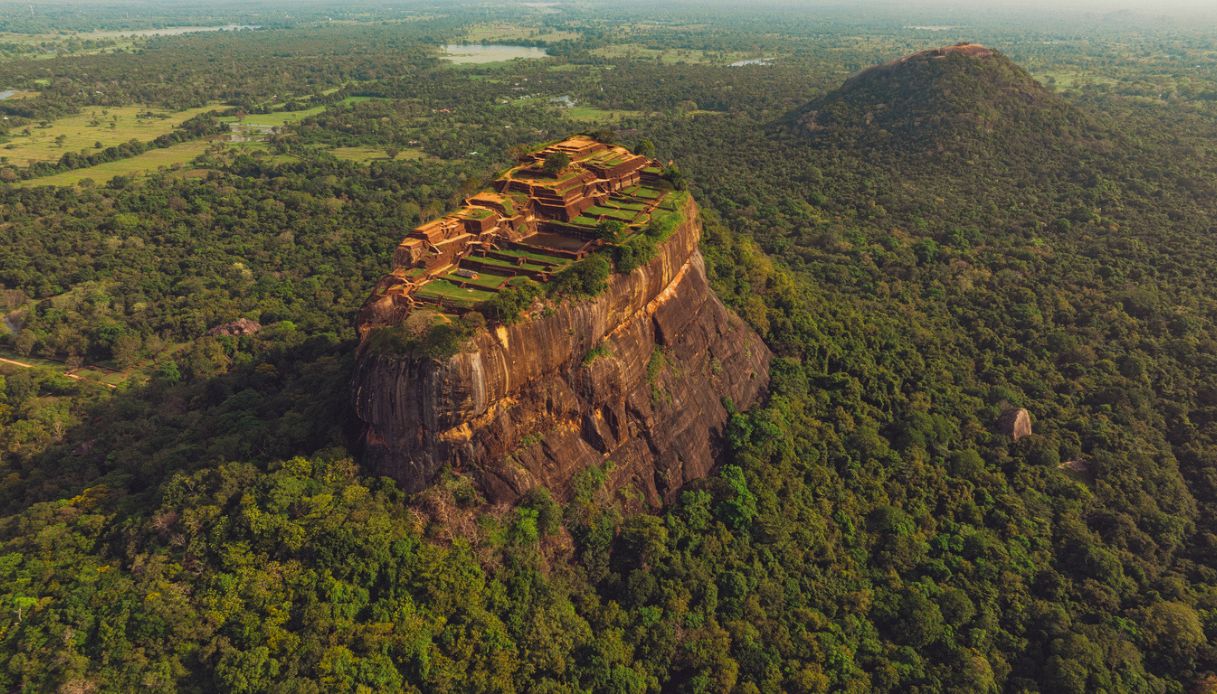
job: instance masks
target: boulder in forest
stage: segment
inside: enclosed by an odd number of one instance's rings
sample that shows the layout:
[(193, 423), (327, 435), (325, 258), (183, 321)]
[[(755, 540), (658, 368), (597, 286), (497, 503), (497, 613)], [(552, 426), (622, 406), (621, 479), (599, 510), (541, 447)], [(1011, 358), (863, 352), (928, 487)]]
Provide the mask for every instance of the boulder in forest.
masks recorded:
[(262, 325), (256, 321), (245, 318), (240, 319), (216, 326), (209, 330), (208, 334), (214, 336), (236, 336), (236, 337), (255, 334), (262, 329)]
[(1005, 411), (998, 420), (998, 430), (1004, 436), (1010, 437), (1014, 442), (1032, 434), (1032, 422), (1030, 412), (1023, 408), (1013, 408)]

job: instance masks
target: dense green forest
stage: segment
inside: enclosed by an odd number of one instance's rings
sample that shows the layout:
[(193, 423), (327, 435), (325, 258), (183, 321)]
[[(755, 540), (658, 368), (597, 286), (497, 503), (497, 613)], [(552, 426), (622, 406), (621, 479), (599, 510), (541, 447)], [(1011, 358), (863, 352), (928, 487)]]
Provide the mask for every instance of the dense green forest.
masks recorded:
[[(311, 7), (287, 17), (242, 9), (70, 12), (52, 5), (1, 22), (0, 89), (23, 93), (0, 101), (0, 506), (0, 691), (828, 692), (1217, 692), (1217, 175), (1217, 34), (1166, 19), (979, 16), (947, 22), (928, 11), (852, 13), (588, 6), (458, 7), (407, 3), (405, 9)], [(759, 332), (776, 355), (767, 402), (732, 418), (723, 465), (668, 508), (633, 515), (603, 489), (604, 469), (585, 470), (568, 504), (539, 489), (513, 508), (487, 507), (467, 478), (454, 473), (418, 496), (362, 473), (349, 447), (347, 388), (355, 352), (354, 317), (405, 231), (479, 189), (524, 146), (588, 130), (671, 161), (703, 208), (707, 267), (718, 295)], [(168, 168), (131, 169), (101, 182), (59, 142), (42, 163), (20, 164), (4, 155), (85, 110), (136, 105), (176, 110), (213, 104), (215, 111), (140, 151), (199, 142), (201, 154)], [(197, 24), (260, 24), (257, 30), (152, 36), (105, 49), (43, 37), (45, 33)], [(453, 65), (440, 46), (470, 39), (547, 46), (550, 58)], [(967, 40), (1000, 49), (998, 56), (912, 61), (851, 76), (912, 52)], [(1035, 433), (1013, 443), (995, 424), (1011, 406), (1031, 411)], [(241, 317), (258, 323), (256, 335), (213, 330)], [(239, 123), (258, 117), (280, 119), (251, 138)], [(48, 185), (44, 174), (79, 173), (76, 185)], [(32, 56), (23, 36), (52, 42)], [(136, 147), (103, 158), (132, 162)]]

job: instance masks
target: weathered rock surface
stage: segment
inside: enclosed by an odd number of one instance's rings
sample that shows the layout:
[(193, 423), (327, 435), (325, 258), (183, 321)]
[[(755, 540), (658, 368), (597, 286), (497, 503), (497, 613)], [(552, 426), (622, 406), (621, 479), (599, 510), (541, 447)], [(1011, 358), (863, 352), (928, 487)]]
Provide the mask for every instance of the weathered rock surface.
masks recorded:
[(262, 328), (262, 324), (247, 318), (241, 318), (234, 321), (222, 324), (214, 327), (208, 331), (208, 335), (219, 336), (241, 336), (257, 334)]
[(1001, 434), (1017, 441), (1032, 434), (1032, 422), (1030, 413), (1027, 409), (1018, 408), (1016, 409), (1009, 409), (1002, 413), (998, 421), (998, 429)]
[(701, 228), (695, 205), (690, 201), (683, 221), (650, 263), (627, 274), (613, 274), (608, 290), (594, 299), (569, 302), (516, 324), (476, 334), (470, 349), (445, 360), (411, 358), (361, 351), (353, 383), (354, 412), (360, 421), (364, 464), (374, 473), (390, 476), (412, 492), (425, 488), (447, 464), (474, 477), (490, 501), (510, 501), (537, 485), (544, 485), (562, 499), (570, 495), (572, 477), (581, 470), (613, 461), (607, 485), (616, 490), (636, 489), (649, 506), (672, 500), (683, 484), (709, 474), (721, 449), (727, 399), (743, 410), (757, 401), (767, 387), (770, 353), (758, 336), (720, 302), (707, 284), (702, 257), (697, 249)]

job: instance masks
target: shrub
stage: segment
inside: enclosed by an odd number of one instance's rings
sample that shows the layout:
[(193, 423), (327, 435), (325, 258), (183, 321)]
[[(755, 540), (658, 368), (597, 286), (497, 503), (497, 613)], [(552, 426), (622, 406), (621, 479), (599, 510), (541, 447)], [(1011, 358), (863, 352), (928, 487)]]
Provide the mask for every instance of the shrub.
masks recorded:
[(570, 156), (562, 152), (558, 152), (549, 155), (542, 165), (542, 172), (551, 177), (557, 177), (571, 162)]
[(575, 263), (557, 274), (549, 284), (548, 289), (551, 296), (561, 297), (568, 296), (594, 296), (602, 292), (607, 288), (608, 278), (612, 270), (610, 262), (601, 254), (594, 254)]
[(541, 286), (536, 282), (527, 278), (515, 278), (501, 291), (492, 299), (487, 302), (484, 307), (490, 318), (505, 324), (511, 324), (517, 321), (522, 314), (541, 293)]
[(616, 243), (627, 226), (619, 220), (610, 219), (600, 222), (595, 231), (597, 238), (604, 240), (610, 243)]
[(368, 349), (380, 354), (408, 357), (426, 357), (441, 359), (453, 356), (460, 351), (468, 339), (485, 325), (485, 317), (477, 312), (471, 312), (456, 321), (431, 311), (415, 311), (402, 324), (375, 329), (368, 338)]
[(628, 273), (652, 260), (657, 255), (657, 242), (653, 237), (646, 235), (638, 235), (613, 248), (613, 255), (616, 272)]

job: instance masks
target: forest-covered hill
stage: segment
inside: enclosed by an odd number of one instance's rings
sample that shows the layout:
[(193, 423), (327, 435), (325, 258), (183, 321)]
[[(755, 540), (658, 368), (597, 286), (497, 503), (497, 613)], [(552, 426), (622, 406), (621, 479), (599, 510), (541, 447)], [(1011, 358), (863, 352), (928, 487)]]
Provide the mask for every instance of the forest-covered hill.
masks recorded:
[[(36, 95), (5, 137), (75, 110), (156, 98), (155, 81), (170, 83), (165, 109), (231, 99), (216, 117), (301, 113), (260, 143), (214, 143), (184, 167), (69, 187), (0, 183), (0, 269), (5, 315), (2, 356), (38, 367), (0, 366), (0, 689), (20, 691), (922, 691), (1211, 691), (1217, 666), (1217, 298), (1214, 294), (1217, 118), (1212, 36), (1118, 26), (1079, 46), (1070, 31), (977, 21), (972, 29), (926, 30), (888, 23), (824, 26), (791, 17), (779, 29), (752, 16), (565, 9), (557, 14), (422, 16), (404, 23), (297, 27), (149, 41), (138, 56), (89, 54), (0, 62), (0, 77)], [(514, 507), (484, 505), (467, 478), (454, 472), (418, 496), (362, 474), (347, 445), (347, 391), (355, 351), (352, 319), (404, 230), (478, 188), (521, 146), (583, 128), (670, 161), (704, 209), (706, 264), (715, 291), (757, 331), (775, 354), (767, 403), (732, 418), (721, 468), (660, 513), (624, 514), (596, 468), (579, 475), (568, 505), (539, 490)], [(437, 43), (506, 31), (550, 46), (553, 58), (454, 68), (437, 60)], [(1034, 434), (1013, 442), (995, 426), (1012, 406), (1032, 412)], [(211, 328), (244, 317), (262, 326), (254, 335), (211, 334)], [(247, 60), (207, 62), (213, 40)], [(920, 52), (967, 38), (995, 48)]]

